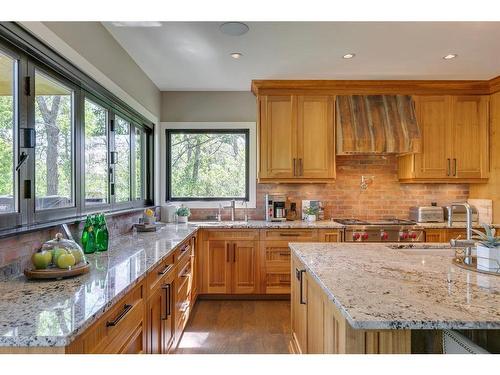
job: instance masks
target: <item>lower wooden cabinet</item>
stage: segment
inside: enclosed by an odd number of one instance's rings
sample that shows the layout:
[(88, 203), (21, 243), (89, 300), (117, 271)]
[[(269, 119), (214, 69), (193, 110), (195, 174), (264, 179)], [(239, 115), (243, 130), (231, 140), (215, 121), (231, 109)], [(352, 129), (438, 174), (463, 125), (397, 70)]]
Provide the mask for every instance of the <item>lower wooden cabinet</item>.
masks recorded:
[(140, 283), (129, 292), (100, 318), (87, 329), (73, 342), (69, 346), (66, 351), (69, 353), (92, 354), (119, 354), (123, 353), (132, 354), (137, 354), (146, 352), (146, 335), (145, 306), (144, 297), (145, 287), (144, 283)]
[(291, 302), (291, 320), (292, 334), (290, 348), (292, 352), (302, 354), (378, 354), (411, 353), (411, 332), (407, 330), (364, 330), (352, 328), (332, 301), (326, 295), (316, 281), (309, 276), (303, 264), (297, 257), (292, 256), (291, 271), (294, 275), (292, 283)]
[(445, 228), (441, 229), (425, 229), (425, 242), (448, 242), (452, 239), (460, 238), (465, 240), (466, 236), (466, 229), (462, 228)]
[(203, 270), (203, 292), (210, 294), (254, 294), (259, 292), (258, 256), (258, 241), (250, 240), (208, 240), (203, 246)]

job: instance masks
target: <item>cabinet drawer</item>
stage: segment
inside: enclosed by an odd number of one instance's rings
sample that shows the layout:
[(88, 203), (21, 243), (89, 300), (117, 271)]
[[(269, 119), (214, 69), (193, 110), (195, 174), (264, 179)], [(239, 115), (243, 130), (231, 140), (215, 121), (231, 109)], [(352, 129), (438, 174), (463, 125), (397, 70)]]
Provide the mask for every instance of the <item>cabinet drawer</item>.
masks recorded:
[(147, 279), (147, 284), (148, 296), (162, 284), (161, 280), (166, 277), (173, 271), (175, 267), (174, 258), (174, 254), (172, 253), (149, 273)]
[(266, 294), (286, 294), (290, 293), (291, 285), (291, 279), (290, 270), (285, 271), (281, 272), (277, 272), (267, 271), (265, 277), (265, 290)]
[(185, 261), (185, 259), (189, 258), (192, 252), (191, 238), (182, 243), (178, 246), (175, 252), (175, 259), (177, 266), (181, 263)]
[(291, 242), (313, 242), (318, 240), (318, 234), (317, 230), (313, 229), (308, 229), (304, 230), (300, 229), (299, 230), (289, 229), (266, 229), (260, 231), (260, 239), (265, 241), (272, 240), (276, 240), (281, 241), (285, 240)]
[(142, 351), (144, 341), (144, 308), (143, 293), (144, 285), (140, 284), (129, 292), (96, 322), (71, 344), (68, 351), (72, 353), (118, 354), (124, 352), (129, 352), (136, 349)]
[(207, 230), (205, 239), (208, 240), (258, 240), (259, 236), (259, 232), (256, 230), (245, 230), (223, 229), (219, 229), (215, 230)]

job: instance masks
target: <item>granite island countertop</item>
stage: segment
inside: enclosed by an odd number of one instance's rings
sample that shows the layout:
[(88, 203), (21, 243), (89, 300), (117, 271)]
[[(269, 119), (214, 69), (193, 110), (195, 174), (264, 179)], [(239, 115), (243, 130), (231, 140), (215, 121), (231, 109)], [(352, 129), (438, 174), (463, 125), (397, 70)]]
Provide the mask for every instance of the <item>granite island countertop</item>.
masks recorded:
[(225, 220), (220, 222), (216, 221), (195, 221), (189, 222), (193, 225), (195, 225), (201, 228), (211, 228), (244, 229), (343, 229), (345, 226), (337, 222), (330, 220), (324, 220), (313, 222), (308, 222), (300, 220), (277, 222), (270, 222), (263, 220), (235, 221), (227, 221)]
[(62, 347), (71, 343), (78, 334), (88, 327), (124, 295), (145, 277), (146, 273), (175, 249), (177, 245), (196, 232), (197, 226), (168, 224), (163, 229), (153, 233), (126, 234), (110, 241), (108, 252), (86, 255), (91, 267), (90, 273), (73, 278), (53, 281), (28, 281), (23, 274), (3, 277), (0, 281), (0, 346), (30, 347), (35, 346)]
[(441, 249), (432, 249), (433, 244), (423, 244), (428, 249), (390, 249), (387, 244), (329, 243), (291, 243), (290, 247), (305, 265), (307, 271), (318, 283), (338, 308), (353, 328), (366, 329), (500, 329), (500, 276), (489, 275), (466, 270), (450, 264), (455, 251), (440, 243)]

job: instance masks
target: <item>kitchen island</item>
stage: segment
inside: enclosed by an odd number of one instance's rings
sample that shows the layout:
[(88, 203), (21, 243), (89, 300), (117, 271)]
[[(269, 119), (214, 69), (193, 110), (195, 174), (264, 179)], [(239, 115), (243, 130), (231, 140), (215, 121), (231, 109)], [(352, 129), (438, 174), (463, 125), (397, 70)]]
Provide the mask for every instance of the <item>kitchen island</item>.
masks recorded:
[(319, 352), (360, 353), (412, 353), (412, 331), (456, 329), (461, 330), (500, 330), (500, 277), (468, 271), (450, 264), (455, 251), (441, 244), (442, 249), (433, 249), (433, 244), (418, 245), (429, 249), (397, 249), (385, 244), (309, 243), (291, 243), (293, 280), (292, 285), (292, 306), (293, 350), (300, 352), (315, 353)]

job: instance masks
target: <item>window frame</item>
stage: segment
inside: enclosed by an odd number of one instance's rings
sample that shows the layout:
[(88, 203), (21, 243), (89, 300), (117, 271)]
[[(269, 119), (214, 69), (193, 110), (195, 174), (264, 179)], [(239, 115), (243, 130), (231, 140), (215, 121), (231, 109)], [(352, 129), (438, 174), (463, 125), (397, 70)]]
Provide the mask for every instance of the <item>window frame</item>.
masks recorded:
[[(166, 172), (166, 194), (165, 198), (167, 202), (213, 202), (233, 200), (249, 202), (250, 198), (250, 182), (250, 129), (246, 128), (229, 129), (219, 128), (208, 128), (204, 129), (190, 128), (167, 128), (165, 130), (166, 144), (165, 142), (166, 158), (165, 170)], [(245, 197), (206, 197), (202, 198), (198, 197), (172, 197), (171, 192), (172, 192), (171, 165), (171, 135), (177, 133), (200, 134), (211, 134), (215, 133), (228, 134), (245, 134)]]
[(81, 207), (79, 203), (82, 188), (81, 187), (82, 182), (80, 154), (77, 147), (81, 140), (82, 123), (77, 119), (81, 118), (81, 94), (78, 86), (56, 72), (41, 65), (36, 62), (28, 61), (28, 72), (30, 79), (30, 99), (28, 102), (28, 126), (35, 130), (35, 99), (36, 95), (35, 88), (35, 73), (37, 71), (63, 85), (72, 91), (72, 142), (71, 146), (72, 152), (72, 168), (71, 189), (73, 197), (72, 206), (57, 208), (52, 208), (36, 210), (36, 177), (35, 154), (36, 146), (33, 150), (32, 166), (31, 171), (32, 191), (31, 208), (34, 214), (34, 222), (37, 223), (79, 215), (81, 212)]

